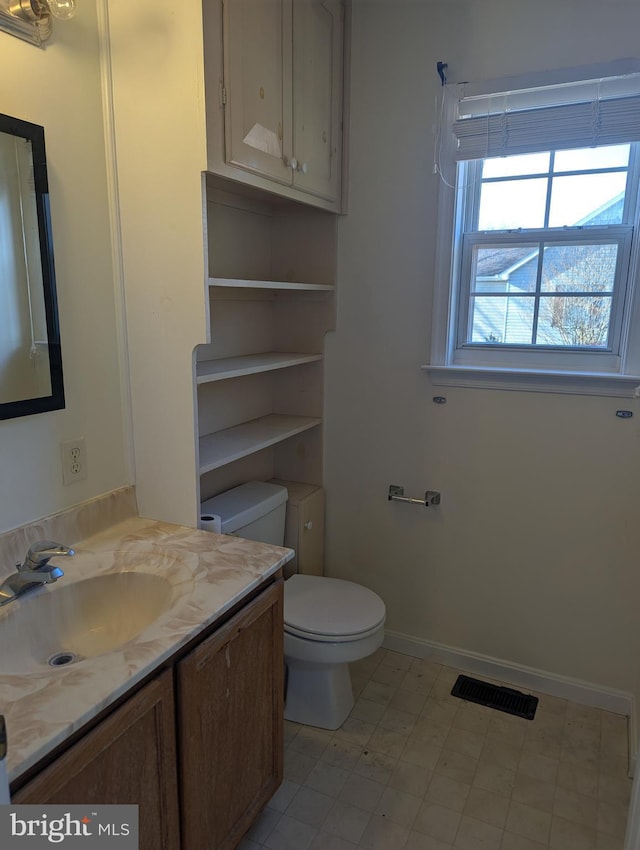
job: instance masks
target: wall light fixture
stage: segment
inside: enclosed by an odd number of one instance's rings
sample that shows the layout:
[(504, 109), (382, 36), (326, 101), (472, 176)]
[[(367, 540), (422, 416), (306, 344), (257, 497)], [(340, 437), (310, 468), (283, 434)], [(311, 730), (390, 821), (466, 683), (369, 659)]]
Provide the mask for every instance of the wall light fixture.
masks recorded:
[(51, 16), (63, 20), (73, 17), (76, 10), (77, 0), (0, 0), (0, 29), (12, 35), (16, 36), (36, 45), (41, 45), (50, 37), (52, 30)]

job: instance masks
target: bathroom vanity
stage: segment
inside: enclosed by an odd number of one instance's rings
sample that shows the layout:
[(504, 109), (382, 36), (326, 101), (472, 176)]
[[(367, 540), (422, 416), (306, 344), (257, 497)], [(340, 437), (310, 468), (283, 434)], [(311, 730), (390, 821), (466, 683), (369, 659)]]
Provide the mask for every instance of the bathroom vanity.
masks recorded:
[[(7, 719), (9, 743), (9, 775), (14, 803), (139, 803), (140, 850), (220, 850), (234, 847), (282, 781), (283, 735), (283, 565), (293, 555), (289, 550), (134, 517), (83, 542), (74, 544), (78, 554), (65, 564), (69, 587), (109, 575), (142, 572), (166, 578), (171, 586), (163, 612), (136, 637), (109, 651), (57, 668), (45, 666), (35, 650), (33, 664), (23, 676), (9, 663), (8, 675), (0, 662), (0, 695)], [(38, 595), (54, 594), (63, 587), (37, 590)], [(0, 630), (7, 609), (0, 611)], [(36, 598), (15, 604), (32, 605)]]

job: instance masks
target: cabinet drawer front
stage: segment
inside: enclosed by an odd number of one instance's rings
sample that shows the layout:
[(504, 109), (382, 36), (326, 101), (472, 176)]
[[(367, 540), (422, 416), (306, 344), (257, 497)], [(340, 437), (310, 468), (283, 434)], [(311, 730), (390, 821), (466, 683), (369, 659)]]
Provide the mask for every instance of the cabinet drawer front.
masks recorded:
[(182, 850), (232, 850), (282, 781), (283, 765), (283, 580), (279, 579), (201, 644), (178, 665), (179, 762), (183, 800), (189, 802), (184, 808), (182, 827)]

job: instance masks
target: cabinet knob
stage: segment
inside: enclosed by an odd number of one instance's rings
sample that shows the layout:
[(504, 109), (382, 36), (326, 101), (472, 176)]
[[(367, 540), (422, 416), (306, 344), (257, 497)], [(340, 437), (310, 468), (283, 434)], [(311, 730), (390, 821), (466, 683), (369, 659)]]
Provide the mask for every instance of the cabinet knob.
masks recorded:
[(313, 528), (313, 522), (310, 520), (304, 523), (304, 530), (307, 531), (311, 531)]
[(285, 157), (284, 160), (286, 166), (289, 167), (293, 170), (297, 170), (298, 166), (298, 161), (295, 157), (291, 157), (290, 159)]
[(304, 162), (298, 165), (298, 169), (301, 173), (306, 174), (308, 171), (308, 163)]

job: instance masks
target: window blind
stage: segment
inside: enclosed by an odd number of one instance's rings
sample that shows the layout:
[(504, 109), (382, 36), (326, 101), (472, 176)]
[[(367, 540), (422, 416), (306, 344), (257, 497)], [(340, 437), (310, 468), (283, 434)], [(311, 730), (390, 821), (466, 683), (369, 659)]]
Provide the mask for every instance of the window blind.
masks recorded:
[(561, 149), (568, 149), (640, 141), (640, 74), (509, 92), (464, 96), (464, 86), (460, 86), (453, 131), (456, 141), (455, 157), (457, 161)]

